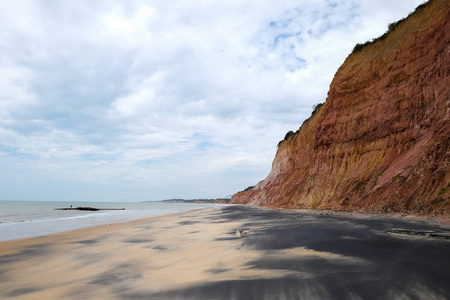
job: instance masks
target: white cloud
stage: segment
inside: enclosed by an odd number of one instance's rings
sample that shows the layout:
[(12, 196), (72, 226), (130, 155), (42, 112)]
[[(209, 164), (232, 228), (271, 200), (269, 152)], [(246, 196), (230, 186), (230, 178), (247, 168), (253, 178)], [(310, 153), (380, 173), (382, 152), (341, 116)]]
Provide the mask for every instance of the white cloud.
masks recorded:
[(288, 130), (296, 130), (311, 111), (313, 104), (324, 101), (333, 75), (357, 42), (364, 42), (383, 33), (389, 23), (405, 16), (422, 1), (401, 0), (393, 4), (386, 0), (370, 1), (258, 1), (254, 0), (206, 1), (60, 1), (0, 1), (0, 145), (0, 165), (4, 173), (0, 177), (0, 198), (22, 199), (32, 194), (27, 188), (56, 200), (66, 196), (55, 186), (55, 182), (72, 190), (71, 196), (89, 200), (124, 200), (127, 193), (140, 200), (174, 197), (212, 197), (229, 195), (261, 180), (268, 174), (277, 144)]
[(33, 79), (33, 72), (25, 67), (23, 66), (17, 65), (4, 61), (0, 63), (0, 124), (12, 124), (18, 121), (14, 118), (15, 114), (20, 116), (21, 111), (31, 107), (37, 103), (37, 97), (30, 89), (28, 82)]

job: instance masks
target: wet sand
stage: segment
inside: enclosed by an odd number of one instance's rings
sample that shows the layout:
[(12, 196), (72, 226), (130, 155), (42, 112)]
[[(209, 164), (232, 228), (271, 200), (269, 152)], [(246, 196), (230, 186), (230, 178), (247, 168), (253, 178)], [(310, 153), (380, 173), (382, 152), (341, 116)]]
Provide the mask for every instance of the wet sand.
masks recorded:
[[(371, 216), (354, 216), (344, 213), (310, 213), (303, 211), (280, 211), (241, 206), (227, 206), (220, 209), (205, 209), (123, 223), (97, 226), (33, 238), (0, 242), (0, 299), (450, 299), (450, 226), (433, 221)], [(237, 230), (243, 230), (240, 237)]]

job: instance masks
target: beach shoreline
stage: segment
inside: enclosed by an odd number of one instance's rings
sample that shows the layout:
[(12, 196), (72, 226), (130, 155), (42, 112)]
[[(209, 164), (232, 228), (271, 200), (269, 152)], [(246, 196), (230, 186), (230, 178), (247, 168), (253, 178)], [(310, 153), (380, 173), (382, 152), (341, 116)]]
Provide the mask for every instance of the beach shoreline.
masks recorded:
[[(446, 284), (450, 268), (450, 240), (445, 238), (450, 227), (434, 219), (405, 219), (387, 216), (350, 216), (347, 212), (288, 210), (280, 210), (234, 205), (217, 208), (205, 208), (167, 215), (117, 223), (99, 225), (35, 237), (0, 242), (0, 298), (13, 299), (143, 299), (272, 299), (276, 298), (295, 299), (341, 299), (351, 296), (356, 299), (387, 298), (432, 296), (436, 299), (450, 297), (450, 289)], [(424, 232), (429, 235), (413, 235), (388, 230), (401, 228), (408, 232)], [(430, 236), (428, 232), (440, 232), (441, 236)], [(385, 285), (376, 286), (381, 280)], [(416, 261), (419, 256), (424, 261)]]
[[(103, 224), (107, 224), (119, 222), (123, 222), (179, 212), (206, 207), (217, 207), (217, 204), (175, 204), (156, 202), (147, 203), (129, 202), (125, 203), (117, 202), (106, 202), (76, 203), (72, 209), (66, 202), (38, 201), (0, 201), (0, 241), (31, 237), (65, 231), (83, 227), (88, 227)], [(57, 209), (60, 207), (67, 207), (67, 209)]]

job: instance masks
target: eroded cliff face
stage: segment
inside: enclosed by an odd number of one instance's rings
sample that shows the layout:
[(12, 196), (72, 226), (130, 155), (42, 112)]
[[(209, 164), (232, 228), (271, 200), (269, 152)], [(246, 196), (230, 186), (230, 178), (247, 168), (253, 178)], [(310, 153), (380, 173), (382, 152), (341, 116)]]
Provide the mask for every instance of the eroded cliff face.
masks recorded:
[(301, 127), (298, 132), (280, 144), (270, 174), (250, 191), (238, 193), (232, 197), (231, 203), (255, 204), (277, 207), (363, 210), (373, 212), (402, 212), (432, 214), (450, 214), (450, 13), (448, 0), (432, 0), (402, 22), (385, 38), (351, 54), (337, 72), (331, 84), (327, 100)]

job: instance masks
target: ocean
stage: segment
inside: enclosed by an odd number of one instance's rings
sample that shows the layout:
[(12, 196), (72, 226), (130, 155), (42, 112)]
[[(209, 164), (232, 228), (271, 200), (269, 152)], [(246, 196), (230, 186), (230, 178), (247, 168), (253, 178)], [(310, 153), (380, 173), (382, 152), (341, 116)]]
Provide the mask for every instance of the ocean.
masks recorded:
[[(0, 201), (0, 241), (29, 237), (59, 232), (84, 227), (102, 224), (121, 222), (145, 218), (186, 211), (193, 209), (211, 207), (220, 207), (220, 205), (214, 204), (163, 203), (161, 202), (144, 202), (140, 203), (120, 202), (70, 202), (42, 201)], [(125, 210), (77, 211), (79, 210), (55, 210), (55, 208), (67, 208), (71, 206), (76, 207), (115, 208), (125, 208)]]

